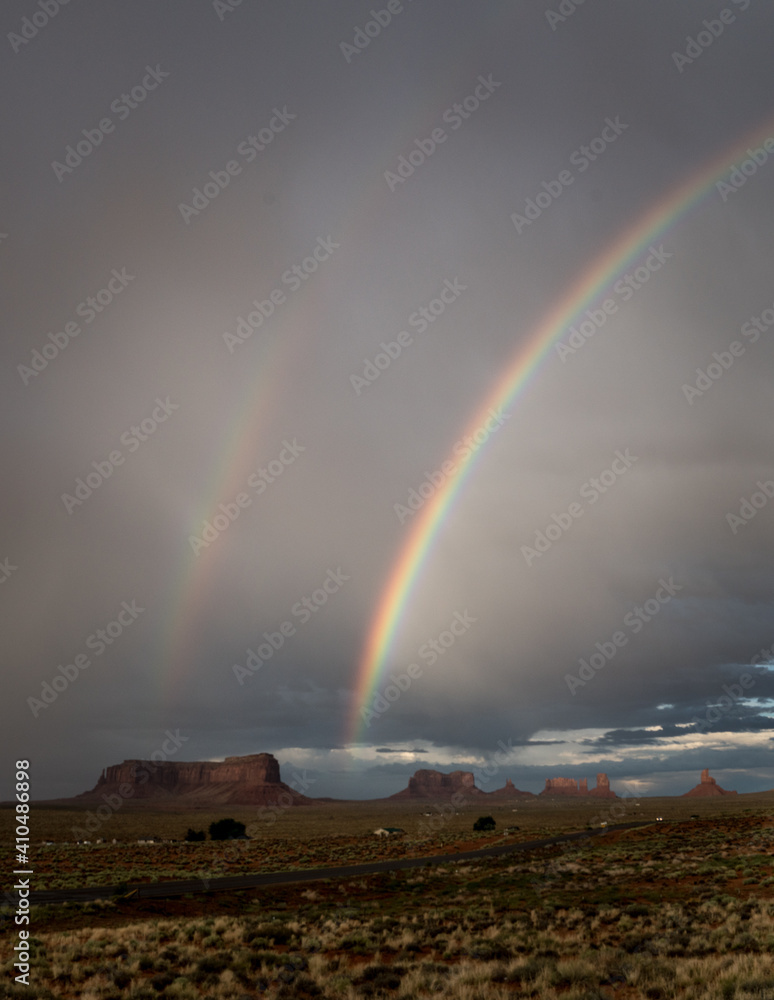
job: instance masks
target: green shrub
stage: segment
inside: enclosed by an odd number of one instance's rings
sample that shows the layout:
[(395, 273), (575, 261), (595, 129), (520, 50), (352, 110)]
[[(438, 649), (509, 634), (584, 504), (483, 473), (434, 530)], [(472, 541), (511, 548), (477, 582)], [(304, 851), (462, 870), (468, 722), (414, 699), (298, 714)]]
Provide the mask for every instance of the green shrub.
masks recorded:
[(473, 826), (474, 831), (484, 832), (494, 830), (496, 826), (496, 820), (490, 815), (488, 816), (480, 816), (475, 822)]
[(511, 977), (528, 983), (534, 981), (544, 970), (552, 968), (553, 963), (542, 958), (530, 957), (524, 964), (511, 971)]
[(250, 954), (248, 958), (249, 963), (252, 969), (256, 970), (264, 965), (270, 968), (277, 965), (281, 965), (283, 961), (283, 956), (271, 951), (255, 951)]
[(244, 823), (236, 821), (232, 818), (225, 818), (210, 824), (209, 829), (209, 833), (212, 840), (221, 841), (231, 839), (245, 835), (246, 828)]
[(227, 959), (220, 955), (204, 956), (197, 964), (197, 971), (204, 974), (219, 973), (223, 971), (228, 967), (229, 963)]
[(151, 978), (150, 983), (153, 989), (160, 993), (173, 983), (176, 977), (174, 975), (165, 972), (156, 975)]
[(323, 996), (323, 991), (308, 975), (302, 974), (293, 980), (292, 984), (284, 984), (276, 994), (277, 1000), (294, 1000), (301, 997), (314, 997)]
[(472, 958), (483, 961), (504, 960), (512, 957), (509, 947), (501, 942), (487, 939), (473, 942), (470, 947), (469, 953)]
[(366, 968), (357, 982), (359, 984), (363, 982), (372, 982), (377, 986), (395, 989), (400, 985), (400, 981), (406, 970), (405, 966), (397, 964), (376, 964)]

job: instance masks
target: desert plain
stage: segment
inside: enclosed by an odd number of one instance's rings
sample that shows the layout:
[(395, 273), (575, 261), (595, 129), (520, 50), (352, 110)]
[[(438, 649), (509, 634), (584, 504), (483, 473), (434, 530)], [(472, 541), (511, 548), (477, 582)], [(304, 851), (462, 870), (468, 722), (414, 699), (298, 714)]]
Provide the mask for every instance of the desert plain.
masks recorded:
[[(0, 996), (94, 1000), (313, 998), (445, 997), (474, 1000), (529, 996), (548, 1000), (774, 998), (774, 792), (702, 799), (627, 797), (612, 801), (539, 797), (514, 803), (466, 802), (453, 809), (443, 804), (399, 801), (323, 802), (281, 810), (259, 823), (256, 807), (235, 805), (214, 809), (161, 809), (153, 803), (127, 803), (104, 821), (91, 843), (73, 843), (72, 830), (85, 820), (87, 807), (38, 805), (33, 808), (32, 890), (66, 890), (88, 885), (116, 886), (100, 900), (33, 904), (30, 925), (30, 986), (13, 983), (13, 908), (4, 906), (0, 948), (3, 976)], [(315, 878), (311, 869), (411, 857), (420, 858), (535, 840), (578, 831), (588, 832), (588, 839), (504, 854), (349, 877)], [(160, 899), (137, 898), (133, 883), (310, 869), (310, 881), (237, 890), (192, 892)], [(227, 816), (247, 825), (249, 841), (185, 843), (185, 834)], [(3, 845), (11, 843), (12, 811), (0, 808)], [(472, 826), (483, 813), (495, 819), (495, 829), (477, 833)], [(13, 863), (13, 853), (4, 845), (0, 858), (6, 871)], [(401, 833), (377, 837), (379, 828), (397, 828)]]

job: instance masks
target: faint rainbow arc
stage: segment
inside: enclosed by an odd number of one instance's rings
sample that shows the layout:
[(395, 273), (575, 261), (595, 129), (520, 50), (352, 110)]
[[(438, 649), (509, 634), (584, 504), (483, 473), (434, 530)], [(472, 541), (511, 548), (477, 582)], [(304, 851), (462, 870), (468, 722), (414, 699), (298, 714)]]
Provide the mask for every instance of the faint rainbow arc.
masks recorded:
[[(248, 392), (236, 402), (223, 439), (223, 452), (206, 479), (208, 486), (186, 519), (188, 534), (200, 533), (202, 524), (216, 513), (218, 501), (229, 500), (244, 487), (247, 476), (254, 467), (253, 455), (265, 442), (263, 424), (275, 416), (277, 399), (281, 398), (284, 377), (304, 348), (306, 326), (314, 328), (319, 309), (321, 291), (313, 287), (293, 294), (292, 305), (278, 320), (270, 336), (271, 345), (256, 359), (254, 346), (242, 362), (257, 369), (255, 379)], [(222, 559), (222, 547), (216, 544), (195, 555), (188, 546), (182, 551), (179, 574), (166, 629), (160, 637), (159, 670), (157, 676), (163, 702), (173, 700), (195, 654), (197, 639), (196, 618), (205, 611), (215, 570)], [(444, 107), (462, 85), (463, 70), (460, 66), (454, 70), (451, 85), (445, 77), (414, 116), (401, 122), (400, 137), (385, 136), (379, 162), (385, 165), (393, 163), (398, 151), (406, 149), (416, 134), (423, 135), (437, 122)], [(352, 208), (334, 229), (334, 238), (346, 245), (354, 234), (361, 234), (376, 226), (386, 200), (395, 196), (386, 188), (383, 172), (379, 171), (365, 182), (361, 196), (351, 199)], [(495, 22), (499, 16), (510, 16), (510, 11), (486, 13)], [(292, 330), (290, 347), (283, 333)]]
[[(236, 401), (223, 438), (223, 453), (205, 479), (207, 486), (184, 519), (186, 533), (200, 532), (202, 523), (214, 516), (219, 500), (229, 500), (243, 487), (259, 449), (267, 444), (264, 425), (276, 416), (278, 399), (283, 396), (285, 376), (291, 371), (295, 357), (304, 351), (306, 329), (316, 327), (322, 293), (317, 287), (293, 295), (293, 307), (279, 319), (269, 337), (274, 346), (261, 358), (246, 354), (242, 363), (254, 367), (257, 373), (249, 392)], [(217, 544), (195, 556), (187, 544), (182, 550), (169, 613), (165, 616), (166, 626), (159, 637), (157, 681), (163, 706), (175, 699), (194, 658), (198, 641), (197, 618), (205, 611), (215, 570), (223, 558), (222, 547)], [(396, 195), (385, 186), (384, 168), (394, 162), (400, 151), (406, 152), (415, 136), (427, 134), (453, 99), (461, 99), (471, 73), (464, 62), (450, 64), (451, 68), (412, 116), (400, 120), (398, 135), (385, 134), (380, 145), (379, 170), (365, 176), (361, 189), (348, 198), (350, 208), (333, 227), (333, 238), (346, 245), (372, 228), (377, 232), (385, 202)], [(496, 31), (517, 16), (509, 5), (482, 7), (477, 17), (490, 21)], [(285, 349), (284, 331), (291, 330), (292, 348)], [(285, 267), (288, 261), (276, 261)]]
[[(673, 188), (627, 227), (580, 275), (518, 350), (457, 439), (475, 433), (484, 422), (490, 409), (501, 410), (513, 403), (554, 343), (579, 316), (643, 251), (669, 227), (675, 225), (744, 154), (748, 148), (773, 132), (774, 120), (770, 120), (713, 158), (710, 163)], [(351, 711), (348, 716), (345, 742), (352, 743), (359, 739), (363, 725), (363, 709), (372, 698), (393, 644), (408, 602), (418, 582), (422, 568), (451, 506), (477, 462), (486, 449), (485, 445), (456, 463), (455, 472), (418, 513), (391, 569), (377, 605), (358, 665)]]

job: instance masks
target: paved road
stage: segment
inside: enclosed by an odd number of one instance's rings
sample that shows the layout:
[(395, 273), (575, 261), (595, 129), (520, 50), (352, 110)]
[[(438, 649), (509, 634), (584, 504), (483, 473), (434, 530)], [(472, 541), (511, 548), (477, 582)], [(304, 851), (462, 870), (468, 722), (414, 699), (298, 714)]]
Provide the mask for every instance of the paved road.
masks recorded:
[[(588, 839), (604, 833), (650, 825), (650, 821), (639, 821), (596, 829), (514, 844), (506, 844), (451, 854), (443, 854), (414, 858), (395, 859), (344, 866), (218, 877), (207, 880), (199, 878), (151, 883), (133, 883), (126, 886), (109, 885), (60, 890), (31, 890), (29, 899), (32, 904), (88, 901), (131, 893), (131, 898), (171, 898), (190, 893), (201, 893), (209, 891), (232, 891), (257, 887), (360, 876), (368, 874), (424, 867), (428, 864), (438, 864), (501, 856), (569, 842)], [(7, 897), (14, 897), (16, 893), (9, 893)]]

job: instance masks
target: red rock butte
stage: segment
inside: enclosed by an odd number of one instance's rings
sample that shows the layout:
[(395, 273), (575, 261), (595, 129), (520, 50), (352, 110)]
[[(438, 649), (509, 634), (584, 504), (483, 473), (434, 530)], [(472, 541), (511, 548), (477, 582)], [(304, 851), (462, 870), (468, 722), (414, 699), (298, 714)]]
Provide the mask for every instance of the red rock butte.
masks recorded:
[(578, 780), (570, 778), (547, 778), (544, 790), (539, 795), (544, 796), (552, 796), (557, 795), (577, 797), (612, 798), (618, 797), (610, 788), (608, 776), (604, 773), (598, 773), (596, 787), (589, 789), (587, 783), (587, 779), (583, 778)]
[(487, 797), (506, 798), (534, 798), (533, 793), (521, 791), (514, 786), (511, 780), (507, 779), (504, 787), (490, 792), (484, 791), (476, 786), (474, 773), (459, 770), (446, 774), (432, 769), (420, 769), (409, 779), (407, 788), (390, 796), (388, 800), (439, 800), (448, 799), (456, 793), (475, 798)]
[(510, 779), (507, 779), (504, 787), (500, 789), (496, 789), (489, 793), (490, 796), (501, 798), (535, 798), (534, 793), (520, 790), (515, 787)]
[(305, 805), (315, 801), (297, 792), (281, 781), (279, 765), (275, 757), (267, 752), (245, 756), (227, 757), (223, 762), (203, 761), (183, 762), (140, 760), (130, 760), (105, 768), (94, 789), (79, 795), (75, 799), (103, 801), (104, 795), (117, 794), (123, 799), (154, 800), (154, 806), (163, 803), (185, 806), (205, 806), (227, 804), (270, 805)]
[(728, 795), (738, 795), (737, 791), (733, 790), (726, 790), (722, 788), (717, 784), (715, 779), (710, 776), (707, 767), (701, 771), (700, 783), (680, 797), (714, 797)]
[(407, 788), (390, 796), (388, 800), (423, 799), (446, 799), (458, 791), (469, 795), (478, 796), (485, 794), (475, 786), (475, 778), (473, 773), (459, 770), (446, 774), (434, 770), (420, 769), (409, 779)]

